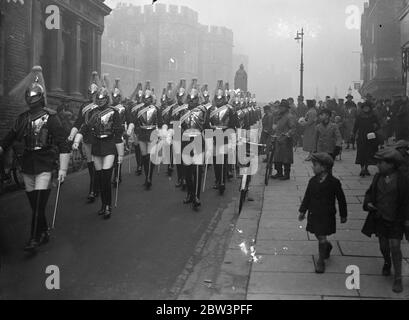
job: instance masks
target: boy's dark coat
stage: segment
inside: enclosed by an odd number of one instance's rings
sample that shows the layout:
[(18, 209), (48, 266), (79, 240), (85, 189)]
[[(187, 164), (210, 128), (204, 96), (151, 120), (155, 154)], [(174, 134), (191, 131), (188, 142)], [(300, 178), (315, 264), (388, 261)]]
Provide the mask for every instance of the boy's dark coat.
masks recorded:
[(309, 183), (301, 206), (299, 211), (303, 213), (309, 211), (310, 215), (308, 221), (307, 231), (320, 235), (330, 235), (336, 233), (336, 199), (338, 200), (340, 215), (342, 217), (347, 217), (347, 205), (345, 195), (342, 189), (341, 182), (336, 178), (331, 175), (330, 174), (322, 184), (317, 176), (312, 178)]
[[(381, 176), (378, 173), (374, 178), (372, 183), (370, 187), (366, 193), (364, 202), (363, 206), (363, 210), (369, 212), (366, 221), (362, 230), (362, 233), (370, 238), (375, 232), (375, 227), (377, 216), (376, 211), (372, 211), (368, 208), (368, 204), (371, 203), (376, 207), (377, 205), (376, 196), (377, 198), (377, 185)], [(409, 179), (402, 173), (398, 171), (398, 179), (397, 183), (398, 187), (398, 205), (397, 214), (398, 220), (403, 223), (407, 220), (409, 220)]]

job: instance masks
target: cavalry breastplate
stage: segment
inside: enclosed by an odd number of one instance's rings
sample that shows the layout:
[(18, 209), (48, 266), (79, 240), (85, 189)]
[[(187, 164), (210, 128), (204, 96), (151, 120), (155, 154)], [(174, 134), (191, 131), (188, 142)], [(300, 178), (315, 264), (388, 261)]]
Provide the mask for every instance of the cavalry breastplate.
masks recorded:
[(107, 108), (107, 109), (100, 111), (97, 113), (95, 113), (91, 120), (92, 130), (96, 138), (102, 139), (112, 137), (114, 134), (114, 118), (115, 110), (112, 108)]
[(25, 135), (25, 146), (26, 150), (31, 151), (35, 151), (40, 150), (48, 146), (51, 142), (50, 140), (48, 126), (47, 126), (49, 119), (50, 115), (45, 111), (41, 111), (41, 113), (35, 116), (34, 119), (29, 118), (28, 129)]
[(141, 127), (143, 129), (150, 130), (155, 129), (158, 123), (157, 118), (158, 120), (158, 112), (156, 107), (152, 105), (144, 107), (142, 107), (139, 111), (137, 116)]
[(247, 122), (248, 116), (248, 112), (244, 109), (242, 109), (238, 111), (237, 114), (240, 126), (240, 128), (245, 128)]
[(120, 104), (111, 107), (114, 109), (118, 112), (120, 116), (120, 120), (121, 124), (125, 124), (126, 120), (126, 107), (121, 104)]
[(229, 105), (225, 105), (219, 108), (214, 108), (210, 109), (210, 121), (212, 125), (220, 129), (227, 129), (229, 125), (230, 121), (230, 107)]
[(177, 104), (173, 104), (168, 106), (165, 105), (162, 110), (162, 117), (164, 124), (169, 125), (171, 123), (172, 117), (173, 109), (176, 105)]
[(206, 110), (202, 107), (204, 106), (199, 106), (195, 108), (191, 110), (190, 110), (183, 115), (180, 120), (182, 123), (182, 127), (185, 135), (192, 137), (194, 137), (200, 135), (204, 130), (206, 115)]
[(95, 111), (98, 107), (96, 104), (91, 103), (83, 108), (82, 113), (85, 123), (85, 124), (89, 124), (92, 117)]
[(186, 104), (182, 105), (177, 105), (173, 108), (172, 115), (172, 121), (178, 121), (180, 120), (182, 115), (185, 113), (188, 108), (188, 105)]

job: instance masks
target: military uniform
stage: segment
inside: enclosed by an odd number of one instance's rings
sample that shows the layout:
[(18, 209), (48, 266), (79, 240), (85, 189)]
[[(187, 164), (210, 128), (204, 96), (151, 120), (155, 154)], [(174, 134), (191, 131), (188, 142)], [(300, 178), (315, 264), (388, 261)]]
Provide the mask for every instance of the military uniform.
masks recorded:
[[(21, 87), (27, 88), (25, 94), (25, 100), (30, 109), (19, 116), (11, 129), (4, 139), (0, 149), (0, 154), (12, 146), (15, 141), (19, 141), (23, 143), (24, 147), (24, 151), (22, 159), (22, 169), (26, 190), (26, 194), (32, 210), (31, 238), (28, 244), (25, 248), (26, 251), (33, 251), (40, 245), (47, 243), (49, 240), (48, 226), (45, 212), (47, 204), (51, 191), (51, 187), (52, 171), (54, 170), (56, 161), (59, 157), (60, 162), (59, 181), (63, 181), (67, 173), (70, 154), (70, 147), (67, 141), (64, 128), (55, 111), (51, 110), (46, 107), (46, 94), (41, 67), (35, 67), (27, 78), (28, 84), (22, 83)], [(19, 92), (14, 93), (21, 97)]]

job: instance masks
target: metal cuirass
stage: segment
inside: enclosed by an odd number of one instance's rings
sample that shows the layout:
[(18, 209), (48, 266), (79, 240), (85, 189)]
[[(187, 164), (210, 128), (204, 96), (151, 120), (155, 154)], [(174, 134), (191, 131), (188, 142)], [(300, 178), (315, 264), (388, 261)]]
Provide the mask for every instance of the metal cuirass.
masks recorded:
[(163, 123), (170, 126), (172, 119), (173, 108), (176, 107), (177, 104), (167, 104), (169, 105), (165, 105), (162, 110), (162, 115)]
[(115, 110), (111, 108), (107, 108), (94, 114), (94, 115), (91, 120), (91, 122), (92, 130), (96, 138), (101, 139), (112, 137), (114, 134), (114, 118)]
[(173, 122), (180, 121), (181, 118), (184, 113), (186, 113), (186, 110), (188, 110), (188, 105), (186, 104), (182, 104), (184, 105), (177, 105), (173, 108), (172, 115), (172, 120)]
[(158, 112), (157, 108), (153, 105), (149, 105), (149, 106), (142, 107), (138, 113), (138, 118), (141, 128), (144, 129), (148, 130), (155, 129), (158, 123)]
[(40, 150), (46, 147), (50, 144), (49, 130), (47, 125), (49, 120), (50, 115), (46, 111), (42, 111), (42, 112), (34, 117), (34, 119), (29, 118), (28, 120), (29, 122), (27, 127), (28, 129), (25, 134), (24, 139), (25, 137), (25, 146), (26, 150), (31, 151), (35, 151)]
[(215, 107), (210, 109), (210, 114), (209, 119), (210, 117), (210, 123), (214, 126), (221, 129), (226, 129), (229, 127), (230, 121), (231, 110), (229, 105), (225, 105), (219, 108)]
[(89, 124), (92, 117), (98, 107), (98, 105), (97, 105), (93, 103), (89, 104), (82, 109), (82, 115), (84, 119), (85, 124)]
[(191, 110), (190, 110), (183, 115), (182, 116), (180, 120), (182, 124), (183, 131), (190, 131), (189, 136), (194, 136), (201, 135), (205, 128), (206, 113), (206, 109), (202, 106), (199, 106), (195, 108)]
[(114, 109), (119, 113), (120, 119), (121, 124), (124, 124), (126, 121), (126, 109), (124, 105), (120, 104), (111, 107)]
[(239, 122), (240, 128), (245, 128), (247, 124), (248, 118), (248, 113), (246, 109), (242, 109), (237, 111), (238, 120)]

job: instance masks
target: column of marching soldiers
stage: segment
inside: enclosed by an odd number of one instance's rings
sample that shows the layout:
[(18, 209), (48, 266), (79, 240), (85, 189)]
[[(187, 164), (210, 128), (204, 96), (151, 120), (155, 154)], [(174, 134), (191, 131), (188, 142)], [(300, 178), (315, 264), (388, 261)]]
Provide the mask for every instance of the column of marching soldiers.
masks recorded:
[[(214, 130), (222, 133), (228, 130), (249, 130), (261, 120), (261, 111), (256, 102), (255, 95), (237, 90), (230, 90), (229, 84), (218, 80), (213, 96), (207, 84), (199, 85), (197, 79), (193, 79), (188, 88), (185, 79), (180, 80), (176, 86), (171, 81), (163, 90), (159, 104), (149, 80), (143, 86), (140, 82), (130, 98), (125, 98), (121, 92), (119, 78), (112, 87), (106, 74), (101, 80), (97, 72), (93, 72), (88, 90), (87, 101), (81, 106), (76, 120), (68, 137), (56, 112), (48, 108), (46, 90), (41, 67), (37, 66), (9, 95), (17, 97), (24, 97), (29, 110), (20, 115), (0, 147), (0, 154), (7, 149), (17, 140), (23, 142), (25, 147), (22, 166), (26, 192), (32, 211), (31, 237), (24, 251), (35, 252), (38, 247), (49, 242), (50, 236), (45, 210), (51, 191), (52, 174), (55, 164), (55, 159), (59, 157), (58, 188), (52, 225), (54, 229), (61, 185), (67, 174), (71, 152), (82, 148), (86, 156), (89, 174), (89, 193), (86, 201), (93, 204), (100, 196), (101, 208), (97, 214), (106, 219), (110, 219), (112, 214), (112, 203), (117, 201), (119, 184), (121, 180), (121, 170), (124, 159), (126, 145), (132, 139), (137, 163), (136, 175), (141, 176), (144, 171), (146, 191), (152, 188), (155, 165), (152, 154), (153, 137), (159, 137), (172, 146), (167, 172), (170, 177), (176, 167), (177, 178), (176, 187), (188, 192), (183, 204), (190, 204), (195, 211), (201, 206), (201, 194), (203, 175), (207, 176), (208, 164), (213, 164), (216, 181), (213, 188), (223, 194), (226, 188), (226, 184), (233, 176), (237, 164), (231, 164), (225, 150), (220, 161), (212, 154), (213, 159), (205, 159), (200, 163), (186, 162), (179, 152), (199, 138), (205, 147), (204, 130)], [(177, 130), (181, 131), (183, 137), (181, 141), (172, 138)], [(112, 200), (113, 186), (116, 187), (116, 199)], [(223, 147), (227, 150), (228, 139), (226, 136)], [(194, 156), (193, 149), (189, 155)]]

